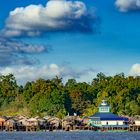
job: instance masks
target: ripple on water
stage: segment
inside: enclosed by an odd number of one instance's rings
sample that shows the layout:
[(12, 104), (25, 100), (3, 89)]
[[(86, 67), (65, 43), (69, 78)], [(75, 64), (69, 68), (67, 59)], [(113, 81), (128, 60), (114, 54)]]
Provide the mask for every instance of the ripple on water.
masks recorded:
[(140, 140), (140, 132), (126, 132), (120, 133), (116, 132), (110, 133), (112, 132), (90, 132), (86, 131), (88, 132), (10, 132), (12, 133), (5, 132), (1, 132), (0, 135), (0, 140)]

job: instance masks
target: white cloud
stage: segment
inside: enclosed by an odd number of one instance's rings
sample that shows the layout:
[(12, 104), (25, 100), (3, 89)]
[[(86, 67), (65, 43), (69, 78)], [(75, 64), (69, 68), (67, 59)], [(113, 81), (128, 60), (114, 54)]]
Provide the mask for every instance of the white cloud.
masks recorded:
[(44, 78), (46, 79), (51, 78), (49, 79), (56, 77), (54, 76), (59, 76), (65, 79), (71, 78), (75, 78), (79, 79), (85, 77), (83, 76), (88, 76), (89, 74), (94, 73), (94, 70), (92, 69), (78, 70), (70, 68), (72, 67), (64, 66), (59, 66), (56, 64), (51, 64), (49, 65), (45, 65), (40, 67), (30, 66), (14, 67), (10, 67), (0, 68), (0, 72), (2, 75), (6, 75), (10, 73), (14, 74), (14, 75), (18, 82), (23, 83), (27, 81), (30, 81), (35, 80), (39, 78)]
[(32, 65), (36, 63), (36, 60), (32, 58), (28, 59), (30, 58), (27, 56), (34, 54), (38, 54), (46, 52), (49, 50), (49, 46), (48, 45), (44, 46), (46, 45), (36, 45), (25, 43), (21, 41), (13, 40), (1, 37), (0, 38), (0, 66), (19, 65), (18, 64)]
[(138, 64), (133, 64), (130, 70), (129, 74), (132, 75), (140, 75), (140, 64), (136, 63)]
[(37, 36), (43, 33), (49, 32), (52, 31), (77, 31), (88, 32), (92, 30), (91, 24), (90, 22), (92, 18), (87, 9), (85, 4), (83, 2), (79, 1), (75, 1), (57, 0), (52, 0), (47, 2), (46, 6), (40, 5), (30, 5), (26, 7), (20, 7), (10, 12), (9, 16), (6, 21), (6, 25), (2, 32), (6, 36)]
[(125, 12), (132, 10), (136, 10), (140, 9), (140, 0), (116, 0), (115, 4), (118, 8), (120, 11)]

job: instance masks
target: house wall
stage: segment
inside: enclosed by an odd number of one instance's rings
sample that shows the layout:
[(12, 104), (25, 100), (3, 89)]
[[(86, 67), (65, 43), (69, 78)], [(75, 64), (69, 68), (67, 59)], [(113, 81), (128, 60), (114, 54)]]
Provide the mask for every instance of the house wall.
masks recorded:
[(102, 125), (100, 120), (95, 120), (97, 121), (90, 120), (90, 124), (93, 126), (101, 126)]
[(99, 107), (99, 112), (110, 112), (110, 107), (108, 106), (106, 107)]
[[(116, 121), (118, 120), (114, 121), (109, 120), (107, 121), (101, 121), (102, 126), (103, 125), (123, 125), (123, 122), (125, 121)], [(108, 123), (109, 124), (107, 124), (107, 123)]]
[(135, 125), (140, 125), (140, 120), (135, 120)]
[(6, 123), (6, 120), (2, 118), (0, 118), (0, 126), (4, 125), (5, 127)]

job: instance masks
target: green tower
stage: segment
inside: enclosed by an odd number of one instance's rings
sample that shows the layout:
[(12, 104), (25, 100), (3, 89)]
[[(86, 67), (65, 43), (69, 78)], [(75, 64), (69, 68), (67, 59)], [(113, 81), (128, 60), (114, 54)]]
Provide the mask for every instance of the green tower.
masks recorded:
[(106, 113), (110, 112), (110, 107), (105, 99), (103, 99), (99, 107), (98, 106), (99, 110), (99, 113)]

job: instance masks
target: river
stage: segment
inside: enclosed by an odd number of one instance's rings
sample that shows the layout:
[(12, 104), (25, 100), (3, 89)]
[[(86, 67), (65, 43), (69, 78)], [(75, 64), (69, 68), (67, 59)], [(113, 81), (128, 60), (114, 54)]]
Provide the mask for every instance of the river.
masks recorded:
[(0, 140), (140, 140), (140, 132), (92, 132), (89, 131), (85, 132), (0, 132)]

